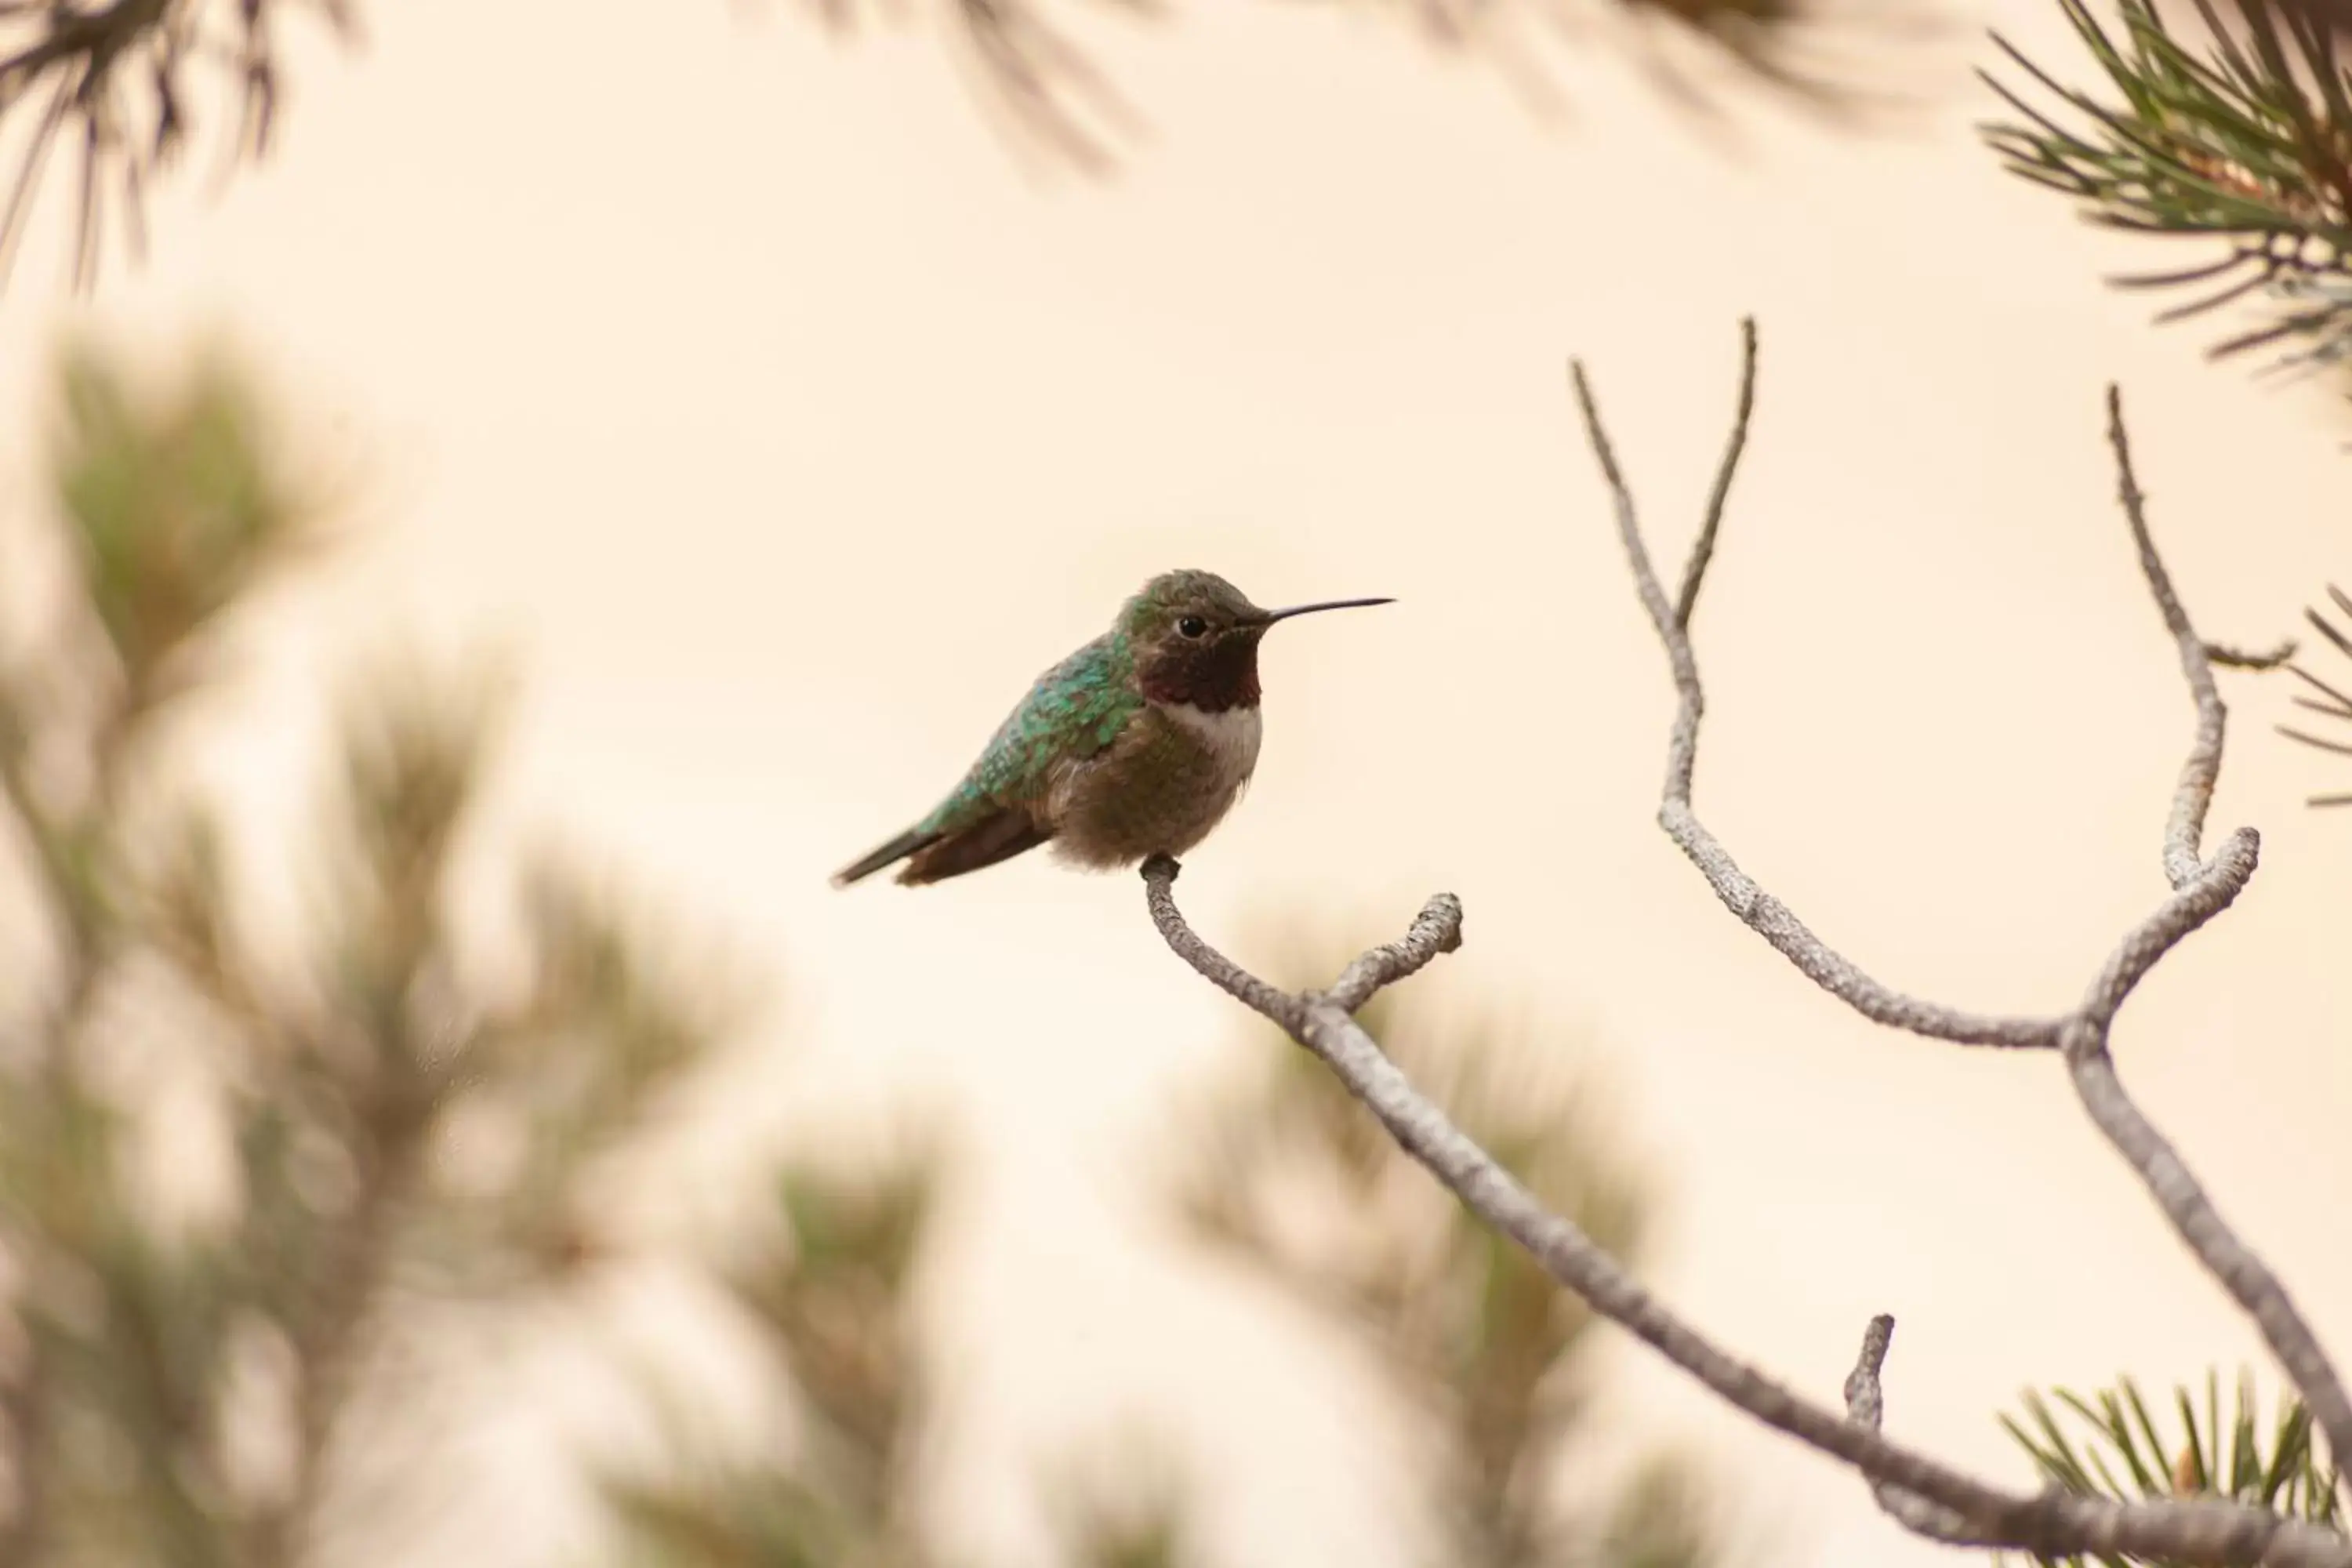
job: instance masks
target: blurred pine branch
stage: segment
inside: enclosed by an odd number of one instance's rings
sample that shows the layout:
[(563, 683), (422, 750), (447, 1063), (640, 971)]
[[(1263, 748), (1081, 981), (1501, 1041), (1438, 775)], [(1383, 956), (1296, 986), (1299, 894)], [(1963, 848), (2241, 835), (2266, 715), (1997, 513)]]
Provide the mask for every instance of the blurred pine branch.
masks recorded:
[[(1373, 1352), (1375, 1364), (1412, 1405), (1426, 1447), (1427, 1500), (1444, 1516), (1446, 1563), (1477, 1568), (1713, 1568), (1731, 1556), (1706, 1478), (1677, 1454), (1657, 1452), (1570, 1501), (1558, 1495), (1564, 1458), (1617, 1459), (1624, 1447), (1595, 1429), (1588, 1370), (1594, 1319), (1516, 1249), (1487, 1233), (1426, 1183), (1326, 1074), (1286, 1046), (1266, 1079), (1187, 1127), (1187, 1160), (1174, 1198), (1191, 1228), (1314, 1307), (1313, 1322)], [(943, 1163), (931, 1150), (849, 1171), (788, 1164), (778, 1182), (776, 1245), (723, 1272), (734, 1310), (758, 1330), (793, 1409), (793, 1440), (748, 1458), (719, 1451), (687, 1414), (674, 1416), (664, 1446), (670, 1462), (608, 1470), (604, 1483), (631, 1563), (642, 1568), (786, 1568), (822, 1562), (919, 1568), (942, 1559), (916, 1528), (906, 1464), (927, 1379), (908, 1291)], [(1589, 1081), (1549, 1075), (1496, 1026), (1443, 1053), (1386, 1022), (1386, 998), (1368, 1009), (1422, 1079), (1441, 1085), (1453, 1110), (1546, 1196), (1612, 1246), (1634, 1252), (1651, 1220), (1647, 1187), (1611, 1134), (1611, 1108)], [(1208, 1561), (1174, 1458), (1147, 1439), (1121, 1435), (1042, 1478), (1048, 1514), (1066, 1560), (1087, 1568), (1186, 1568)]]
[[(215, 116), (221, 175), (271, 152), (286, 89), (282, 37), (290, 16), (316, 23), (329, 36), (350, 44), (360, 33), (354, 0), (0, 0), (0, 282), (5, 282), (53, 163), (68, 163), (72, 285), (91, 287), (110, 245), (144, 258), (149, 194), (177, 173), (202, 120)], [(1731, 64), (1738, 78), (1777, 89), (1787, 102), (1841, 115), (1890, 97), (1816, 46), (1854, 20), (1822, 13), (1822, 0), (1350, 0), (1400, 19), (1433, 48), (1490, 58), (1511, 83), (1549, 94), (1540, 47), (1547, 39), (1579, 36), (1616, 16), (1637, 24), (1630, 46), (1651, 78), (1686, 110), (1712, 110), (1714, 90), (1697, 87), (1662, 45), (1693, 42)], [(949, 0), (932, 14), (1009, 145), (1098, 174), (1117, 164), (1114, 145), (1137, 134), (1141, 120), (1045, 0)], [(838, 37), (873, 20), (902, 20), (905, 6), (885, 0), (870, 13), (856, 0), (803, 0), (814, 21)], [(1118, 0), (1112, 9), (1136, 20), (1163, 15), (1164, 0)]]
[(49, 164), (61, 154), (73, 163), (75, 235), (71, 277), (79, 288), (94, 282), (109, 227), (136, 254), (144, 254), (147, 193), (181, 158), (201, 111), (219, 107), (205, 96), (215, 86), (235, 121), (218, 143), (226, 168), (267, 155), (271, 146), (283, 88), (278, 30), (288, 13), (310, 12), (345, 38), (355, 31), (355, 16), (343, 0), (0, 0), (0, 127), (25, 126), (15, 173), (0, 212), (0, 278), (5, 277)]
[[(0, 1510), (0, 1560), (16, 1568), (82, 1563), (289, 1565), (312, 1561), (342, 1511), (348, 1467), (383, 1440), (354, 1414), (433, 1304), (489, 1309), (572, 1277), (593, 1253), (593, 1218), (576, 1201), (591, 1168), (621, 1152), (670, 1085), (703, 1057), (724, 1020), (708, 977), (664, 966), (637, 927), (558, 864), (528, 884), (520, 953), (494, 963), (467, 947), (453, 880), (475, 809), (496, 711), (478, 686), (394, 673), (364, 683), (346, 706), (331, 817), (317, 836), (279, 835), (320, 896), (300, 942), (262, 951), (227, 852), (222, 816), (184, 778), (163, 721), (217, 678), (223, 631), (259, 584), (319, 538), (318, 500), (272, 451), (270, 420), (227, 360), (208, 359), (167, 396), (140, 395), (121, 366), (80, 351), (63, 368), (50, 521), (68, 572), (56, 604), (10, 641), (0, 674), (0, 780), (14, 842), (5, 881), (41, 935), (9, 954), (16, 997), (0, 1029), (0, 1447), (9, 1485)], [(194, 1202), (208, 1148), (224, 1163), (216, 1202)]]
[[(1655, 1453), (1614, 1488), (1570, 1500), (1558, 1489), (1569, 1456), (1622, 1455), (1626, 1446), (1597, 1429), (1590, 1373), (1596, 1318), (1522, 1251), (1486, 1228), (1431, 1182), (1320, 1065), (1268, 1029), (1264, 1078), (1189, 1129), (1192, 1150), (1174, 1198), (1191, 1231), (1362, 1346), (1416, 1415), (1417, 1439), (1429, 1445), (1426, 1492), (1445, 1535), (1442, 1561), (1465, 1568), (1710, 1568), (1733, 1555), (1702, 1501), (1715, 1489), (1680, 1456)], [(1365, 1007), (1360, 1020), (1406, 1072), (1547, 1204), (1621, 1258), (1638, 1259), (1654, 1217), (1650, 1185), (1615, 1133), (1613, 1107), (1592, 1078), (1559, 1070), (1559, 1042), (1528, 1042), (1496, 1018), (1449, 1014), (1444, 1045), (1392, 992)], [(1292, 943), (1291, 962), (1267, 970), (1277, 984), (1335, 974), (1363, 942)]]
[[(1532, 100), (1549, 103), (1558, 91), (1547, 48), (1564, 40), (1590, 41), (1614, 22), (1628, 25), (1604, 47), (1621, 48), (1668, 101), (1686, 111), (1712, 117), (1722, 111), (1724, 82), (1701, 83), (1688, 67), (1694, 54), (1727, 65), (1733, 83), (1769, 89), (1781, 105), (1851, 123), (1904, 101), (1886, 83), (1883, 54), (1869, 72), (1837, 52), (1849, 35), (1882, 34), (1877, 42), (1933, 30), (1933, 9), (1924, 3), (1841, 10), (1820, 0), (1338, 0), (1340, 4), (1402, 26), (1433, 52), (1489, 64), (1506, 83)], [(1119, 166), (1121, 144), (1139, 140), (1144, 120), (1068, 26), (1084, 11), (1039, 0), (948, 0), (938, 13), (993, 126), (1013, 149), (1089, 174), (1103, 174)], [(873, 22), (902, 20), (908, 13), (897, 0), (808, 0), (819, 23), (838, 37)], [(1129, 20), (1154, 21), (1173, 14), (1170, 0), (1114, 0), (1108, 9)]]
[(928, 1146), (856, 1171), (791, 1163), (775, 1179), (778, 1243), (716, 1271), (730, 1305), (753, 1328), (796, 1397), (794, 1450), (740, 1457), (718, 1452), (690, 1417), (673, 1413), (666, 1446), (671, 1457), (656, 1467), (606, 1467), (599, 1487), (622, 1538), (622, 1561), (652, 1568), (796, 1568), (802, 1564), (866, 1568), (912, 1568), (927, 1560), (916, 1537), (906, 1470), (922, 1378), (908, 1290), (936, 1193), (940, 1155)]
[(1055, 1532), (1073, 1568), (1188, 1568), (1205, 1561), (1180, 1468), (1173, 1456), (1149, 1434), (1126, 1434), (1097, 1443), (1055, 1479), (1048, 1494)]
[[(789, 1160), (777, 1172), (772, 1243), (714, 1269), (729, 1304), (765, 1349), (774, 1381), (789, 1395), (791, 1439), (747, 1455), (726, 1451), (688, 1407), (653, 1389), (665, 1419), (661, 1459), (601, 1466), (598, 1483), (619, 1539), (618, 1561), (634, 1568), (916, 1568), (950, 1560), (921, 1531), (910, 1458), (920, 1438), (928, 1381), (912, 1291), (947, 1161), (939, 1145), (930, 1142), (859, 1164)], [(1143, 1441), (1124, 1440), (1090, 1450), (1087, 1462), (1048, 1479), (1048, 1501), (1066, 1560), (1081, 1568), (1183, 1568), (1192, 1562), (1181, 1495), (1160, 1455)]]

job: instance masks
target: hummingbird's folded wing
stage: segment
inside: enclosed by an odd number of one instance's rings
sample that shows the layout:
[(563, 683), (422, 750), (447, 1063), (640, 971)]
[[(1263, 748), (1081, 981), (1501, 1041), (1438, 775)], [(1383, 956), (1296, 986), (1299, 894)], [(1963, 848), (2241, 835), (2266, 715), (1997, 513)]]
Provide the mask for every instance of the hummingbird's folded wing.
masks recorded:
[(1131, 679), (1132, 658), (1125, 640), (1113, 634), (1088, 644), (1040, 677), (953, 792), (919, 823), (835, 875), (835, 885), (847, 885), (903, 858), (900, 882), (921, 883), (962, 874), (1023, 853), (1054, 836), (1048, 795), (1057, 775), (1111, 745), (1144, 704)]
[(950, 834), (969, 827), (1006, 808), (1042, 808), (1057, 767), (1091, 757), (1110, 745), (1144, 704), (1131, 679), (1131, 658), (1124, 640), (1107, 636), (1086, 646), (1042, 675), (999, 729), (961, 784), (916, 829), (922, 834)]

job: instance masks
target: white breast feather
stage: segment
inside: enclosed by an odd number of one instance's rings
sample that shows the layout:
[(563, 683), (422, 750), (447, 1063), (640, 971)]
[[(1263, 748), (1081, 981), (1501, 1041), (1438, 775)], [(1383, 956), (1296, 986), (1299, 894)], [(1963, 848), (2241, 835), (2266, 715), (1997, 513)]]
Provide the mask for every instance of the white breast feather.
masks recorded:
[(1188, 703), (1163, 704), (1163, 712), (1208, 745), (1217, 760), (1221, 773), (1236, 786), (1248, 778), (1254, 770), (1262, 738), (1262, 713), (1256, 706), (1230, 708), (1211, 713)]

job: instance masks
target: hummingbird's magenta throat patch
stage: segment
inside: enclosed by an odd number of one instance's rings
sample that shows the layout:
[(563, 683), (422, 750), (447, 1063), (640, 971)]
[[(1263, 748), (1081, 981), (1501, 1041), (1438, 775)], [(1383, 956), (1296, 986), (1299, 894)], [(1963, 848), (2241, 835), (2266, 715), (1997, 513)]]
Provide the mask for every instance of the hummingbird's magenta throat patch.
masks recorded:
[(1258, 634), (1252, 629), (1233, 631), (1203, 643), (1165, 642), (1146, 655), (1137, 674), (1139, 689), (1148, 700), (1161, 704), (1185, 704), (1209, 713), (1258, 706), (1261, 695), (1256, 662)]

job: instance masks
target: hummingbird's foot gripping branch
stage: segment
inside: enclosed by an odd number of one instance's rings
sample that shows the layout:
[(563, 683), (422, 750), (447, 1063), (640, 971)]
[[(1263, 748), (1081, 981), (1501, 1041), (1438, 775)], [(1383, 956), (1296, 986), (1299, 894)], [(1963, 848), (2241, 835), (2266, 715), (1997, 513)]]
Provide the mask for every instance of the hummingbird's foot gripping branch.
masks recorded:
[(1363, 954), (1325, 992), (1289, 993), (1265, 983), (1218, 952), (1190, 928), (1172, 897), (1179, 864), (1161, 855), (1142, 865), (1151, 918), (1171, 949), (1200, 974), (1268, 1019), (1324, 1062), (1398, 1143), (1480, 1217), (1522, 1247), (1563, 1286), (1735, 1406), (1862, 1471), (1903, 1521), (1946, 1540), (2043, 1554), (2126, 1553), (2209, 1568), (2352, 1568), (2352, 1541), (2328, 1530), (2221, 1500), (2126, 1502), (2054, 1492), (2019, 1494), (1996, 1489), (1922, 1454), (1888, 1441), (1876, 1430), (1877, 1375), (1893, 1321), (1880, 1318), (1848, 1391), (1850, 1415), (1808, 1400), (1717, 1345), (1680, 1319), (1572, 1222), (1554, 1214), (1408, 1080), (1351, 1016), (1374, 994), (1459, 946), (1462, 905), (1448, 893), (1431, 899), (1405, 937)]
[[(1882, 985), (1830, 947), (1748, 878), (1696, 817), (1690, 797), (1703, 695), (1688, 626), (1752, 410), (1757, 342), (1752, 321), (1743, 323), (1743, 365), (1738, 416), (1677, 599), (1669, 606), (1643, 541), (1632, 496), (1608, 442), (1582, 365), (1572, 365), (1573, 384), (1592, 447), (1608, 486), (1639, 595), (1664, 646), (1679, 698), (1659, 822), (1729, 909), (1822, 987), (1872, 1020), (1953, 1043), (2057, 1050), (2088, 1116), (2141, 1179), (2186, 1245), (2254, 1321), (2319, 1426), (2337, 1463), (2352, 1462), (2352, 1401), (2316, 1337), (2273, 1272), (2224, 1221), (2177, 1152), (2139, 1110), (2120, 1082), (2107, 1047), (2113, 1019), (2142, 978), (2173, 948), (2234, 901), (2256, 868), (2259, 839), (2251, 827), (2233, 830), (2209, 858), (2200, 855), (2202, 834), (2222, 758), (2225, 712), (2213, 675), (2215, 663), (2258, 668), (2282, 664), (2293, 648), (2250, 656), (2207, 643), (2192, 627), (2147, 527), (2116, 389), (2107, 393), (2108, 436), (2117, 466), (2119, 499), (2147, 586), (2177, 650), (2196, 710), (2194, 731), (2163, 837), (2162, 863), (2173, 890), (2162, 905), (2126, 933), (2072, 1012), (2042, 1018), (1985, 1018), (1911, 997)], [(1952, 1521), (1888, 1503), (1896, 1518), (1939, 1539), (1953, 1539)], [(1872, 1413), (1876, 1412), (1876, 1363), (1865, 1346), (1866, 1373), (1856, 1372)]]

